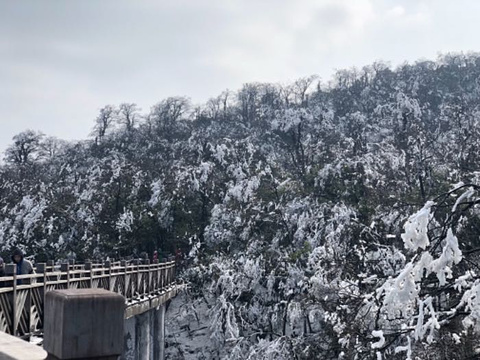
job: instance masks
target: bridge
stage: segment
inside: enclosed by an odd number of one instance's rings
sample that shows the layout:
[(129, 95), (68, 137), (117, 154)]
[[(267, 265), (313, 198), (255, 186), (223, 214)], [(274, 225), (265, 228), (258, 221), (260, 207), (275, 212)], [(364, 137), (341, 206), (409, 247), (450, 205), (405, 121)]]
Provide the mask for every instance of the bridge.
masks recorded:
[[(151, 327), (158, 330), (163, 338), (164, 317), (165, 309), (163, 304), (169, 299), (176, 295), (178, 287), (175, 281), (176, 261), (154, 262), (134, 260), (129, 263), (125, 261), (113, 262), (109, 261), (99, 264), (88, 262), (81, 264), (76, 264), (72, 261), (56, 265), (52, 262), (36, 264), (35, 274), (21, 275), (15, 274), (16, 266), (12, 264), (6, 265), (7, 277), (0, 277), (0, 307), (0, 331), (8, 334), (27, 339), (34, 335), (42, 335), (44, 321), (44, 307), (46, 294), (53, 290), (80, 289), (104, 289), (122, 295), (126, 300), (125, 313), (125, 353), (131, 353), (126, 358), (139, 358), (144, 359), (162, 357), (150, 355), (161, 350), (155, 350), (155, 345), (144, 337), (152, 333)], [(159, 315), (151, 316), (145, 319), (146, 313), (160, 309)], [(130, 349), (127, 343), (130, 338)]]

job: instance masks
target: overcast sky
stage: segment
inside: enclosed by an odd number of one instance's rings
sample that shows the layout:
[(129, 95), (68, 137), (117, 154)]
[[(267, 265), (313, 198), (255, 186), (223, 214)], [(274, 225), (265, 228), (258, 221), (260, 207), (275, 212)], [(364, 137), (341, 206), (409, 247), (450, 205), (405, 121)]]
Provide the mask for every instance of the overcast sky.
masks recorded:
[(145, 111), (157, 102), (169, 96), (186, 95), (196, 103), (201, 103), (227, 89), (236, 90), (245, 82), (285, 82), (316, 73), (327, 82), (336, 69), (365, 65), (377, 60), (384, 60), (396, 65), (406, 60), (435, 59), (440, 52), (480, 50), (480, 20), (480, 1), (472, 0), (164, 0), (0, 0), (0, 151), (4, 150), (14, 135), (28, 128), (65, 139), (87, 138), (99, 109), (108, 103), (135, 102)]

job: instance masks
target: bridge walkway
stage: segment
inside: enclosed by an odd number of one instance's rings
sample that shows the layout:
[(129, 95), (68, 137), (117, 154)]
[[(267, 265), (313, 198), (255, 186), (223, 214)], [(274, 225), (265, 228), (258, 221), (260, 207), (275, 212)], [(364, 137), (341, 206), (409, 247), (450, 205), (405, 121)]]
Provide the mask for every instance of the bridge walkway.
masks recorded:
[(143, 264), (136, 260), (131, 263), (125, 261), (115, 262), (106, 261), (102, 264), (94, 264), (90, 262), (83, 264), (65, 263), (55, 266), (53, 262), (36, 264), (35, 274), (23, 275), (15, 275), (16, 265), (6, 265), (6, 271), (9, 275), (5, 277), (0, 277), (0, 284), (4, 285), (0, 290), (0, 331), (9, 334), (25, 338), (42, 332), (44, 313), (44, 303), (45, 295), (48, 291), (60, 289), (95, 288), (101, 288), (118, 293), (125, 297), (126, 303), (125, 318), (130, 317), (162, 304), (177, 293), (177, 286), (175, 282), (175, 261), (157, 262), (150, 264), (147, 259)]

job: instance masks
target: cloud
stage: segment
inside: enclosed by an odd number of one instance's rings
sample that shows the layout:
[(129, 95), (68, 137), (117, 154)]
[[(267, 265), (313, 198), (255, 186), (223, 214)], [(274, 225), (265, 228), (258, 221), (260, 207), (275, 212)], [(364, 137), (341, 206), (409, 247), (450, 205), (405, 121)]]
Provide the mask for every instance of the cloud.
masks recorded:
[[(305, 0), (300, 7), (298, 2), (284, 1), (270, 2), (250, 2), (248, 7), (239, 12), (236, 19), (227, 30), (229, 37), (229, 42), (218, 48), (214, 52), (205, 54), (202, 60), (205, 64), (216, 67), (230, 74), (233, 78), (248, 81), (272, 81), (276, 78), (280, 81), (285, 80), (285, 74), (289, 74), (290, 79), (305, 75), (302, 64), (312, 57), (320, 57), (325, 55), (334, 48), (340, 48), (361, 38), (369, 24), (376, 17), (371, 0), (348, 1), (344, 0), (329, 0), (325, 1), (311, 0)], [(307, 72), (317, 72), (313, 68)]]
[(387, 16), (389, 17), (398, 18), (396, 17), (401, 17), (405, 14), (405, 10), (404, 7), (398, 5), (394, 7), (387, 11)]

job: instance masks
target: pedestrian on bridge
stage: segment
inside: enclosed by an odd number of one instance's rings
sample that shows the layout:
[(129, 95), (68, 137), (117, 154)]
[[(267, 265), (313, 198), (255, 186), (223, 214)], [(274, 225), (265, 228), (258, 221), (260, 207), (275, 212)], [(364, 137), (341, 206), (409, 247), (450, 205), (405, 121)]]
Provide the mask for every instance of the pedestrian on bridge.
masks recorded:
[[(34, 273), (33, 266), (31, 262), (25, 259), (24, 260), (24, 255), (22, 251), (17, 248), (13, 250), (12, 257), (12, 261), (17, 265), (16, 270), (17, 275), (32, 274)], [(23, 282), (22, 279), (18, 279), (17, 282), (18, 285), (23, 284), (21, 283), (26, 284), (30, 283), (29, 279), (25, 279)]]

